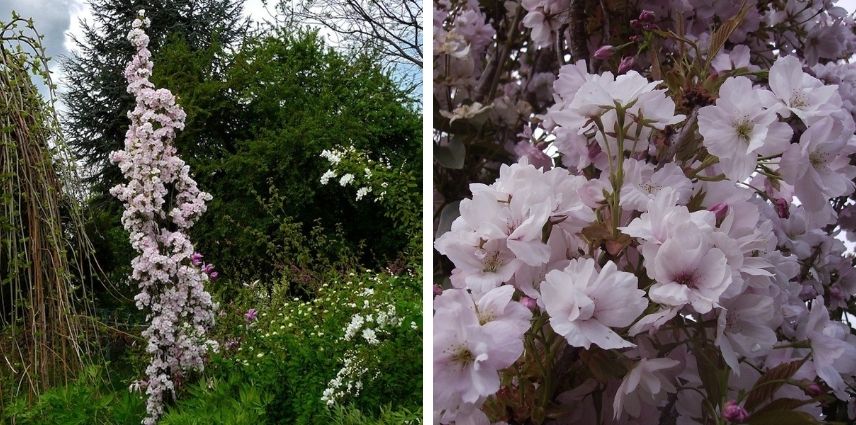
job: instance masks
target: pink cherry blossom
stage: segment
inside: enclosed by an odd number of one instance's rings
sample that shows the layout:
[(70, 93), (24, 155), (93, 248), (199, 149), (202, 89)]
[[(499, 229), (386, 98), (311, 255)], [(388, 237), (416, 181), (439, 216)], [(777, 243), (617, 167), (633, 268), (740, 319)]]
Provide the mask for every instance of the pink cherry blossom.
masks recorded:
[(613, 404), (614, 416), (617, 420), (625, 412), (632, 417), (639, 417), (642, 403), (656, 406), (661, 401), (669, 394), (674, 394), (676, 389), (671, 380), (664, 372), (674, 368), (681, 363), (677, 360), (662, 358), (648, 359), (642, 358), (624, 377), (617, 391)]
[(675, 224), (675, 233), (664, 242), (651, 262), (650, 276), (657, 282), (649, 289), (649, 295), (652, 301), (669, 306), (678, 306), (690, 304), (698, 313), (706, 313), (719, 303), (719, 298), (733, 281), (724, 252), (714, 246), (710, 237), (699, 231), (698, 227), (689, 222)]
[(758, 154), (772, 155), (782, 153), (790, 142), (793, 131), (787, 124), (778, 122), (775, 109), (768, 109), (772, 104), (772, 93), (762, 89), (753, 88), (751, 81), (745, 77), (733, 77), (726, 79), (719, 90), (719, 96), (715, 106), (707, 106), (699, 110), (699, 131), (703, 137), (705, 146), (710, 153), (717, 156), (725, 174), (730, 180), (745, 180), (754, 171)]
[(541, 286), (541, 299), (550, 318), (550, 322), (555, 332), (565, 337), (570, 345), (589, 348), (593, 343), (604, 349), (631, 347), (635, 345), (621, 338), (612, 328), (620, 328), (628, 326), (644, 311), (648, 304), (643, 291), (637, 289), (637, 279), (633, 274), (619, 271), (614, 263), (608, 261), (599, 272), (595, 268), (595, 262), (589, 258), (582, 260), (572, 260), (564, 270), (554, 270), (546, 275), (546, 280)]

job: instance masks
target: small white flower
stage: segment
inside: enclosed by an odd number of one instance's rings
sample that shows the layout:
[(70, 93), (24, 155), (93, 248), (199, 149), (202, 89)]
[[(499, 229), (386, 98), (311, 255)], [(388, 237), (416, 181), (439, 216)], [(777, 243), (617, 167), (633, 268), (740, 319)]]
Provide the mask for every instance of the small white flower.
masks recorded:
[(369, 193), (371, 192), (371, 189), (367, 187), (360, 187), (356, 193), (356, 200), (359, 201)]
[(328, 183), (331, 178), (335, 178), (337, 176), (335, 172), (332, 170), (327, 170), (321, 177), (319, 182), (323, 185), (329, 184)]
[(342, 187), (344, 187), (351, 183), (354, 179), (354, 175), (349, 173), (347, 173), (340, 178), (339, 183)]
[(362, 330), (362, 335), (365, 340), (371, 345), (375, 345), (379, 343), (379, 340), (377, 339), (376, 332), (372, 329), (367, 329), (369, 328)]

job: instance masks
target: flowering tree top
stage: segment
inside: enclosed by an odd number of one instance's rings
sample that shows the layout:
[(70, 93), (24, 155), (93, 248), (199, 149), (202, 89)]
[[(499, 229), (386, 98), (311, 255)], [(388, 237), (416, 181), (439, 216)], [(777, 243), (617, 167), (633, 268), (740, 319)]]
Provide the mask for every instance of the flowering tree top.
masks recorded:
[(110, 192), (126, 206), (121, 223), (129, 231), (131, 245), (139, 254), (132, 262), (132, 279), (138, 283), (141, 292), (135, 297), (137, 307), (147, 311), (150, 325), (142, 334), (148, 340), (147, 351), (152, 357), (146, 372), (147, 415), (143, 424), (154, 424), (163, 412), (166, 394), (174, 392), (188, 370), (202, 370), (206, 352), (217, 344), (205, 338), (207, 331), (213, 326), (215, 305), (204, 287), (206, 281), (217, 276), (212, 265), (201, 263), (201, 255), (196, 254), (186, 232), (206, 209), (205, 203), (212, 196), (199, 190), (191, 176), (189, 167), (178, 157), (173, 142), (176, 132), (184, 127), (185, 113), (168, 89), (155, 89), (149, 78), (152, 72), (151, 52), (147, 48), (149, 39), (144, 30), (150, 23), (141, 9), (127, 37), (137, 51), (125, 70), (129, 93), (136, 97), (135, 109), (128, 113), (131, 124), (126, 134), (125, 149), (111, 153), (111, 160), (119, 166), (128, 183), (115, 186)]

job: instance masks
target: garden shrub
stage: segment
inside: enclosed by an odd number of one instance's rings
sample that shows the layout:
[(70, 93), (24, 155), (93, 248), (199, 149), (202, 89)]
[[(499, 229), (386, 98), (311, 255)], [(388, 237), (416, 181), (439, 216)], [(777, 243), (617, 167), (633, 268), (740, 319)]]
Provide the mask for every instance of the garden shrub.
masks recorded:
[(266, 406), (272, 400), (263, 389), (255, 386), (251, 382), (243, 381), (241, 376), (235, 375), (228, 375), (222, 379), (212, 378), (198, 382), (188, 392), (186, 396), (166, 414), (160, 422), (161, 425), (208, 425), (212, 424), (245, 425), (255, 425), (269, 423), (274, 423), (266, 420)]
[(413, 410), (406, 408), (391, 409), (386, 407), (382, 408), (380, 414), (376, 417), (367, 416), (358, 409), (353, 407), (347, 407), (337, 406), (331, 410), (327, 419), (329, 425), (415, 425), (421, 423), (422, 413), (422, 409), (417, 409)]
[(0, 419), (11, 421), (17, 425), (37, 425), (52, 424), (75, 425), (107, 424), (114, 425), (138, 425), (145, 411), (144, 401), (139, 395), (131, 393), (125, 388), (114, 389), (108, 380), (103, 366), (88, 366), (75, 381), (64, 386), (58, 386), (46, 391), (30, 406), (28, 398), (23, 396), (18, 398), (3, 412)]
[[(413, 360), (421, 357), (421, 302), (419, 289), (421, 281), (417, 275), (405, 274), (396, 276), (384, 273), (363, 272), (346, 275), (322, 285), (309, 301), (291, 297), (284, 286), (277, 286), (269, 296), (260, 285), (249, 285), (239, 301), (225, 308), (219, 325), (230, 327), (224, 334), (233, 335), (220, 342), (223, 349), (206, 376), (243, 375), (246, 380), (273, 397), (267, 408), (267, 419), (275, 423), (315, 424), (328, 414), (328, 404), (321, 398), (347, 358), (358, 359), (368, 370), (361, 375), (361, 390), (342, 395), (332, 406), (339, 404), (356, 406), (367, 415), (380, 414), (381, 408), (392, 401), (394, 409), (401, 407), (412, 409), (421, 407), (421, 363)], [(375, 324), (377, 344), (370, 344), (362, 334), (364, 324), (350, 341), (345, 341), (346, 330), (358, 313), (369, 324), (368, 315), (376, 324), (379, 311), (388, 312), (393, 305), (397, 324), (382, 327)], [(344, 382), (356, 382), (352, 377), (345, 377)]]

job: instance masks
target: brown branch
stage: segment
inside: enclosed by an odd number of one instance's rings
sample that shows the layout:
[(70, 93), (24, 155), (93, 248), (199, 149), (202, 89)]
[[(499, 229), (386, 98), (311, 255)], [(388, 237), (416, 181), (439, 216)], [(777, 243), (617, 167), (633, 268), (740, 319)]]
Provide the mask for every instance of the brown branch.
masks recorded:
[(570, 13), (570, 24), (571, 36), (570, 45), (571, 43), (572, 62), (582, 59), (589, 60), (589, 54), (587, 44), (588, 37), (586, 31), (586, 5), (585, 0), (571, 0)]

